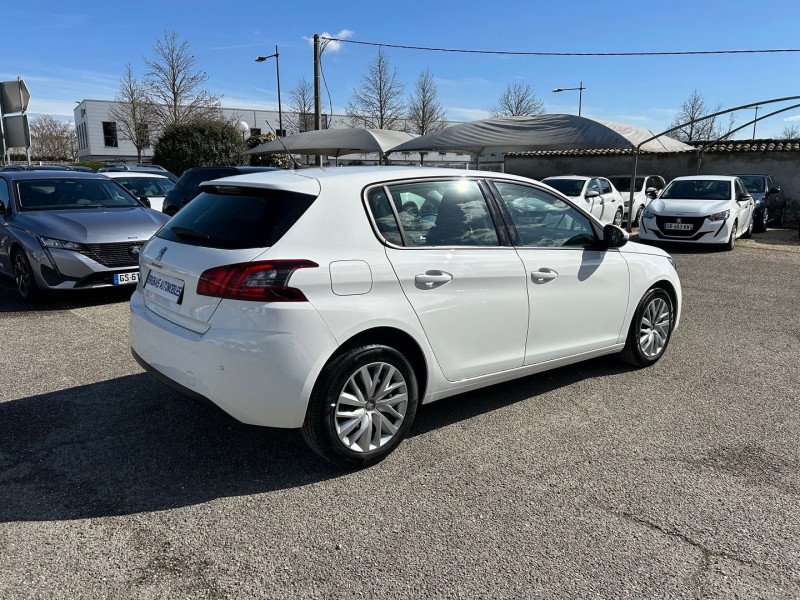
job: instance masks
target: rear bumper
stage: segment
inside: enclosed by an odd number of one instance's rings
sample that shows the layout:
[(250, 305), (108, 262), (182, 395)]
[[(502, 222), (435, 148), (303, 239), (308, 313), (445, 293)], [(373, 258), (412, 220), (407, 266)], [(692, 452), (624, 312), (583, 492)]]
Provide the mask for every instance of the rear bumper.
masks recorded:
[(132, 295), (130, 323), (131, 347), (134, 357), (147, 371), (177, 391), (192, 398), (212, 403), (234, 418), (244, 423), (265, 426), (291, 428), (301, 427), (305, 417), (308, 401), (313, 384), (327, 359), (338, 346), (330, 332), (312, 306), (306, 302), (301, 308), (296, 305), (282, 315), (282, 331), (258, 331), (249, 323), (241, 323), (241, 328), (215, 325), (213, 318), (206, 333), (196, 333), (158, 315), (145, 306), (141, 293), (137, 291)]

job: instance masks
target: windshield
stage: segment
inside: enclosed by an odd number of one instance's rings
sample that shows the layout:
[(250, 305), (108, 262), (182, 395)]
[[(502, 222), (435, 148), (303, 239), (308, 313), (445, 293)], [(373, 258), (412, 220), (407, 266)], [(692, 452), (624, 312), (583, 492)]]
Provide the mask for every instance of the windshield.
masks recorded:
[(21, 180), (17, 182), (18, 195), (20, 210), (51, 210), (103, 208), (112, 207), (141, 207), (141, 204), (121, 187), (108, 179), (68, 178), (37, 178), (28, 180)]
[(765, 190), (765, 177), (756, 175), (740, 175), (738, 176), (744, 184), (747, 191), (751, 193), (763, 193)]
[(578, 179), (549, 179), (549, 178), (543, 181), (543, 182), (567, 196), (574, 197), (580, 196), (586, 180)]
[[(631, 178), (628, 176), (619, 176), (617, 177), (610, 177), (609, 179), (617, 190), (621, 192), (630, 192), (630, 184)], [(636, 177), (635, 184), (635, 192), (640, 192), (643, 188), (645, 177)]]
[(138, 197), (142, 197), (165, 196), (167, 192), (173, 188), (175, 184), (165, 177), (156, 176), (150, 177), (138, 177), (128, 176), (126, 177), (113, 177), (115, 181), (123, 186), (133, 194)]
[(731, 181), (700, 179), (692, 180), (676, 180), (671, 182), (660, 196), (661, 199), (704, 200), (731, 200)]

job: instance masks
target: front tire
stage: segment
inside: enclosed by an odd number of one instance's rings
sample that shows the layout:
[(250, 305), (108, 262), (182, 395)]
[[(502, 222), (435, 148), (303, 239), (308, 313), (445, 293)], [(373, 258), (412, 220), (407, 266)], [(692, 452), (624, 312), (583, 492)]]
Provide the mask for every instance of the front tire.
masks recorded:
[(314, 387), (301, 433), (312, 450), (332, 463), (344, 468), (362, 468), (378, 463), (391, 453), (404, 438), (412, 424), (418, 405), (418, 387), (413, 367), (403, 354), (391, 347), (380, 344), (370, 344), (354, 348), (343, 353), (326, 366)]
[(674, 323), (674, 309), (672, 300), (668, 293), (661, 288), (651, 288), (642, 298), (637, 308), (630, 326), (626, 344), (620, 355), (621, 359), (625, 362), (636, 367), (644, 367), (652, 365), (661, 358), (669, 342)]
[(758, 225), (756, 231), (759, 232), (764, 232), (768, 229), (769, 216), (769, 212), (767, 207), (765, 207), (763, 212), (759, 219)]
[(613, 224), (619, 227), (623, 226), (622, 225), (623, 219), (623, 212), (622, 208), (617, 209), (617, 210), (613, 219)]
[(24, 251), (20, 249), (15, 251), (12, 261), (15, 282), (18, 293), (23, 300), (28, 301), (34, 300), (39, 294), (39, 290), (29, 261)]
[(640, 223), (643, 212), (643, 206), (640, 206), (637, 211), (636, 214), (633, 224), (633, 226), (638, 227)]
[(730, 236), (727, 242), (723, 244), (723, 249), (727, 251), (731, 251), (735, 246), (736, 237), (736, 233), (738, 229), (738, 222), (734, 222)]

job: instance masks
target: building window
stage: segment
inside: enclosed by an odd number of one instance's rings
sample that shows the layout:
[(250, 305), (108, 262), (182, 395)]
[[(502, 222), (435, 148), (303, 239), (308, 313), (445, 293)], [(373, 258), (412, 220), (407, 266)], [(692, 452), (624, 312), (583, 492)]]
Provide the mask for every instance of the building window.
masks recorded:
[(103, 122), (102, 125), (103, 129), (104, 143), (105, 146), (118, 147), (117, 131), (117, 127), (115, 122)]

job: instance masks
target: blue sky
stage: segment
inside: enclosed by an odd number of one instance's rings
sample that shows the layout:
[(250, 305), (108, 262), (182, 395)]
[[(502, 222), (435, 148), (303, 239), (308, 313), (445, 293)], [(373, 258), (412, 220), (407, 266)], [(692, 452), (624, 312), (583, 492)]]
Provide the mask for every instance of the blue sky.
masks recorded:
[[(315, 1), (296, 2), (177, 0), (116, 2), (32, 0), (4, 5), (4, 47), (0, 64), (0, 80), (24, 78), (32, 95), (29, 112), (70, 116), (77, 99), (113, 99), (128, 61), (138, 77), (144, 74), (143, 57), (151, 55), (154, 40), (170, 28), (188, 42), (200, 68), (208, 73), (207, 88), (221, 95), (224, 107), (277, 108), (277, 93), (274, 60), (256, 64), (253, 57), (279, 49), (282, 99), (286, 109), (289, 91), (302, 76), (313, 82), (312, 48), (307, 38), (325, 33), (361, 41), (432, 47), (529, 52), (620, 52), (800, 48), (800, 3), (796, 0), (740, 0), (534, 1), (473, 0), (413, 2)], [(686, 98), (696, 89), (710, 106), (730, 107), (766, 99), (800, 94), (800, 53), (654, 57), (530, 57), (426, 52), (386, 48), (390, 60), (409, 94), (419, 73), (428, 67), (438, 83), (439, 97), (451, 120), (471, 120), (485, 117), (507, 85), (517, 80), (529, 84), (551, 113), (577, 113), (578, 92), (552, 93), (552, 88), (585, 86), (582, 115), (634, 124), (658, 130), (666, 128)], [(322, 62), (335, 113), (342, 113), (378, 48), (346, 43), (327, 49)], [(758, 123), (757, 137), (777, 136), (786, 125), (800, 124), (800, 108)], [(735, 115), (740, 124), (752, 119), (752, 109)], [(737, 135), (749, 139), (752, 128)], [(327, 94), (323, 93), (325, 111), (329, 111)]]

